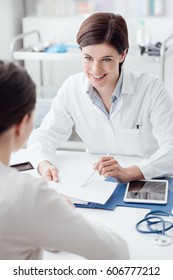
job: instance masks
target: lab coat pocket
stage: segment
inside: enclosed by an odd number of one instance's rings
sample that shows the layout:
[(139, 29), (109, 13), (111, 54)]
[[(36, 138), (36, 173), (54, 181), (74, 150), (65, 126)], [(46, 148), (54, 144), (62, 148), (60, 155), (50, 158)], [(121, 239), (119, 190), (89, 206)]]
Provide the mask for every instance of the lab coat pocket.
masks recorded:
[(142, 153), (143, 156), (148, 156), (155, 152), (159, 147), (158, 148), (158, 143), (156, 139), (154, 137), (152, 131), (152, 126), (150, 122), (148, 120), (146, 123), (142, 125), (139, 129), (141, 145)]
[(128, 155), (148, 156), (155, 152), (158, 148), (158, 146), (157, 142), (152, 133), (152, 127), (149, 121), (142, 125), (139, 125), (139, 128), (133, 129), (121, 129), (119, 132), (119, 137), (118, 135), (119, 140), (119, 144), (121, 148), (122, 153)]
[(120, 129), (118, 135), (118, 143), (120, 146), (121, 153), (127, 155), (141, 155), (141, 148), (140, 133), (139, 129)]

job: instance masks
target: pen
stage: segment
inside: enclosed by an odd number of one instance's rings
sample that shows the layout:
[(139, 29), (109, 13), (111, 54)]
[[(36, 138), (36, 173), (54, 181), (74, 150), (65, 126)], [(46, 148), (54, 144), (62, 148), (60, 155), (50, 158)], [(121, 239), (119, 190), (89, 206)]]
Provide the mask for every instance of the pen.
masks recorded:
[[(96, 170), (92, 171), (92, 172), (84, 181), (81, 185), (81, 187), (85, 187), (84, 186), (88, 181), (97, 171), (98, 170)], [(107, 156), (111, 155), (109, 154), (105, 155)]]
[(96, 170), (92, 171), (92, 172), (84, 181), (81, 185), (81, 187), (85, 187), (84, 186), (88, 181), (96, 172), (98, 170)]

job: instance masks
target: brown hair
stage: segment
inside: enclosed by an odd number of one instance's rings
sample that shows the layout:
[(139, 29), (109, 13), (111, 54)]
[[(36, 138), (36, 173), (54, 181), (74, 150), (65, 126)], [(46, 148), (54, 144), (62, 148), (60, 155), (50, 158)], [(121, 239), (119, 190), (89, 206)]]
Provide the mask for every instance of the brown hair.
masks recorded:
[(79, 45), (81, 49), (87, 46), (96, 44), (107, 43), (118, 51), (119, 54), (121, 54), (126, 50), (128, 51), (129, 46), (128, 37), (128, 31), (127, 27), (126, 22), (122, 16), (111, 13), (107, 13), (99, 12), (100, 13), (95, 13), (88, 17), (82, 24), (77, 35), (77, 42)]
[(21, 67), (17, 66), (11, 62), (6, 62), (0, 61), (0, 134), (2, 133), (13, 125), (19, 123), (23, 116), (31, 113), (34, 108), (36, 101), (36, 88), (34, 83), (28, 73)]

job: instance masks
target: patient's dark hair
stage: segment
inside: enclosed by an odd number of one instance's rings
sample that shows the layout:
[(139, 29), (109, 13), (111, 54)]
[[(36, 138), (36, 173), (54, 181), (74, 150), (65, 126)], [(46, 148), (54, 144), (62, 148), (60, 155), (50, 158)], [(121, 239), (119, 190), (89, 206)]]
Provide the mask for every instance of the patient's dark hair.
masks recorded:
[(24, 116), (31, 113), (35, 106), (36, 100), (36, 88), (34, 83), (29, 75), (25, 69), (16, 65), (12, 62), (8, 62), (0, 61), (0, 134), (15, 124), (19, 123)]
[[(128, 31), (125, 19), (120, 15), (106, 12), (98, 12), (100, 13), (95, 13), (88, 17), (82, 24), (77, 35), (77, 42), (79, 45), (81, 49), (86, 46), (104, 43), (106, 43), (113, 47), (117, 50), (119, 54), (124, 54), (122, 53), (126, 50), (128, 51), (129, 46), (128, 35)], [(121, 62), (120, 65), (121, 66), (123, 62)]]

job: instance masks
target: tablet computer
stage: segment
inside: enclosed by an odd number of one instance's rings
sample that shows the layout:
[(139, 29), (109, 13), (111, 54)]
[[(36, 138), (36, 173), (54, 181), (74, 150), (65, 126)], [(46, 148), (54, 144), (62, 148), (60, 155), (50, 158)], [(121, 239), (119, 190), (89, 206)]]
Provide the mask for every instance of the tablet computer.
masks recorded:
[(168, 199), (168, 181), (164, 180), (143, 180), (139, 181), (135, 181), (128, 183), (126, 189), (124, 197), (124, 201), (126, 202), (133, 203), (140, 203), (159, 204), (166, 204)]

